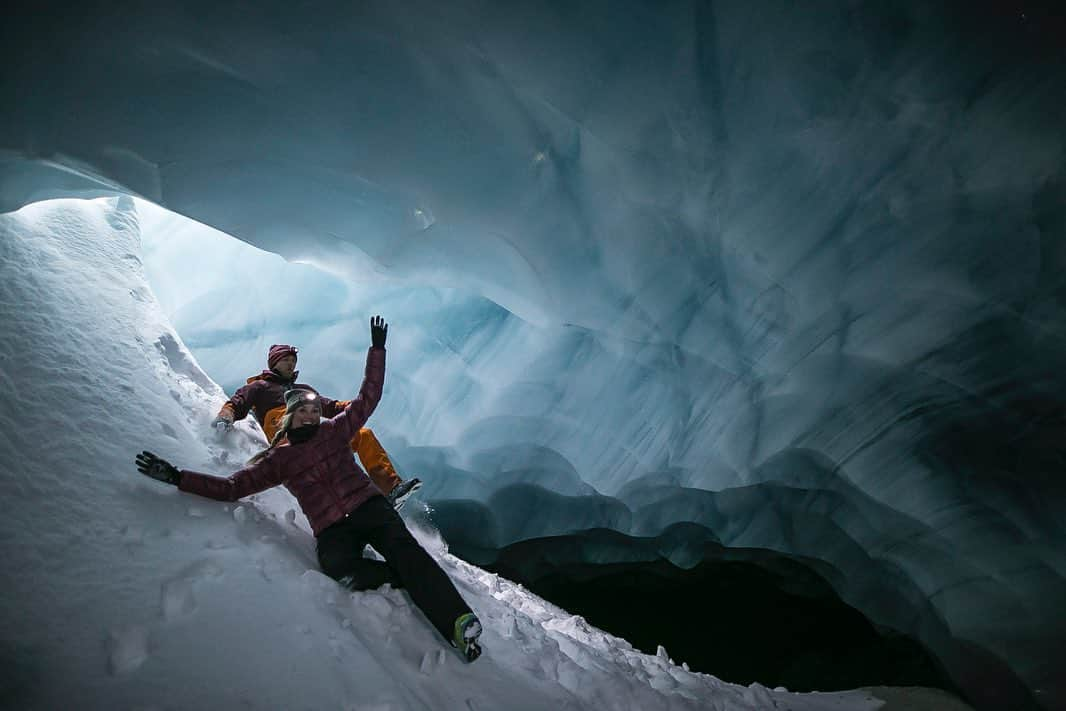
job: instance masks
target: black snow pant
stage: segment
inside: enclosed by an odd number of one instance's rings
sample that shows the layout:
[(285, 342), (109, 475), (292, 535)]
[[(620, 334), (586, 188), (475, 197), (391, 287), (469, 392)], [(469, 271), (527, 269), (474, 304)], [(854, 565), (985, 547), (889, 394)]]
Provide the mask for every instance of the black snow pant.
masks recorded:
[[(374, 496), (342, 519), (322, 531), (317, 538), (317, 554), (322, 571), (328, 576), (344, 583), (353, 591), (377, 588), (386, 583), (405, 588), (415, 603), (447, 641), (452, 641), (454, 621), (470, 610), (447, 575), (413, 537), (398, 514), (383, 496)], [(387, 562), (363, 558), (363, 548), (370, 544)]]

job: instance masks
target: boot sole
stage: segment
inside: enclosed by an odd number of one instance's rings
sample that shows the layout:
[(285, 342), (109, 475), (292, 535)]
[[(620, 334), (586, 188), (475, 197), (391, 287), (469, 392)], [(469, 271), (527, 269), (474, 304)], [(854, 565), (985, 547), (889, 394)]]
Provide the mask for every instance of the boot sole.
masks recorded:
[(421, 482), (412, 487), (405, 493), (394, 500), (392, 504), (395, 510), (399, 511), (406, 504), (408, 500), (422, 485)]

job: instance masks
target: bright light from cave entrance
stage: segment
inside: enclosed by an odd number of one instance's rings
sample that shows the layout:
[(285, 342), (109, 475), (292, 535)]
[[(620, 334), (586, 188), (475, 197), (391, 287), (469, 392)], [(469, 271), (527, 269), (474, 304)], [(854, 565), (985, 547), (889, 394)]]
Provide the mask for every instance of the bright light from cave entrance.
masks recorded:
[[(529, 397), (500, 399), (499, 391), (509, 389), (527, 359), (536, 359), (533, 345), (544, 340), (544, 335), (496, 304), (475, 293), (389, 281), (379, 273), (344, 277), (307, 264), (293, 263), (212, 228), (142, 200), (137, 200), (145, 274), (162, 308), (203, 369), (230, 394), (264, 368), (270, 344), (285, 343), (299, 346), (301, 379), (327, 395), (343, 399), (353, 397), (361, 383), (371, 315), (382, 314), (390, 324), (387, 393), (375, 415), (376, 429), (413, 442), (448, 445), (494, 406), (509, 414), (528, 406)], [(501, 349), (515, 352), (503, 358), (496, 357)]]
[(301, 367), (316, 373), (322, 388), (350, 389), (352, 373), (341, 374), (338, 361), (353, 365), (361, 356), (360, 337), (365, 341), (368, 335), (355, 329), (369, 316), (368, 309), (380, 306), (380, 290), (346, 281), (310, 265), (293, 263), (214, 229), (143, 201), (137, 201), (142, 235), (142, 255), (147, 278), (164, 311), (205, 370), (229, 393), (262, 367), (266, 351), (272, 343), (295, 343), (301, 347)]

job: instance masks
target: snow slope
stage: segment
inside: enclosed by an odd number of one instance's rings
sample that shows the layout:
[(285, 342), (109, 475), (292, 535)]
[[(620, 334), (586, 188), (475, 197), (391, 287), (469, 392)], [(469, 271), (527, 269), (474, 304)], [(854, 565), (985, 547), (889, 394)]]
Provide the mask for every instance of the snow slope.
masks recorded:
[(129, 198), (40, 203), (0, 217), (0, 441), (3, 559), (8, 572), (0, 608), (0, 706), (24, 709), (81, 708), (491, 709), (596, 708), (669, 709), (875, 709), (882, 705), (869, 691), (805, 695), (728, 684), (675, 666), (663, 650), (657, 657), (643, 654), (512, 584), (457, 560), (430, 531), (419, 532), (485, 622), (485, 658), (468, 667), (440, 641), (399, 590), (348, 594), (315, 569), (311, 536), (288, 494), (278, 489), (234, 506), (194, 498), (136, 475), (131, 458), (143, 446), (181, 465), (225, 473), (257, 446), (257, 432), (245, 424), (225, 449), (209, 440), (206, 424), (223, 393), (199, 368), (164, 318), (142, 275), (136, 212)]

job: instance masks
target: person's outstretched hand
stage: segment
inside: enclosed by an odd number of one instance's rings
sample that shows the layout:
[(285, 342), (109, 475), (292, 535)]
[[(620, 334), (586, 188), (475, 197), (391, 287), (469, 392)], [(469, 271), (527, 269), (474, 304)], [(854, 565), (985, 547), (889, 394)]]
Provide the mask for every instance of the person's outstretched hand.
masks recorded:
[(166, 461), (147, 451), (143, 451), (136, 456), (136, 464), (139, 472), (154, 479), (177, 486), (181, 480), (181, 474), (179, 470)]
[(381, 316), (373, 316), (370, 321), (371, 331), (372, 347), (379, 348), (384, 348), (386, 341), (388, 327)]

